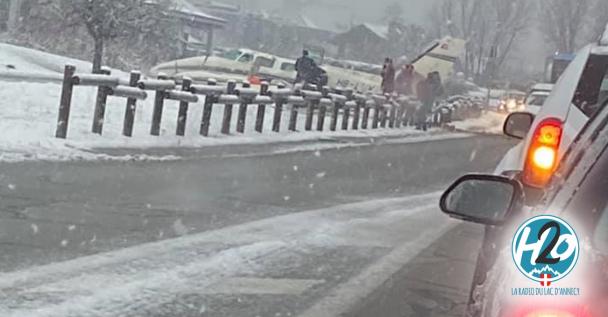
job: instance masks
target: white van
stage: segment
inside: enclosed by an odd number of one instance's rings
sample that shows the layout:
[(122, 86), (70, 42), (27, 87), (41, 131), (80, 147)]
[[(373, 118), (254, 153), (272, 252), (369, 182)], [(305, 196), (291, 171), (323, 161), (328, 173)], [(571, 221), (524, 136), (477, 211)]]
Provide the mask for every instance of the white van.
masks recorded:
[(507, 135), (523, 140), (508, 152), (495, 170), (495, 174), (509, 175), (518, 178), (526, 187), (531, 197), (545, 187), (561, 159), (590, 117), (598, 111), (603, 99), (608, 98), (608, 40), (588, 45), (579, 51), (576, 56), (555, 85), (552, 91), (536, 115), (526, 112), (518, 112), (510, 114), (505, 123), (504, 130)]

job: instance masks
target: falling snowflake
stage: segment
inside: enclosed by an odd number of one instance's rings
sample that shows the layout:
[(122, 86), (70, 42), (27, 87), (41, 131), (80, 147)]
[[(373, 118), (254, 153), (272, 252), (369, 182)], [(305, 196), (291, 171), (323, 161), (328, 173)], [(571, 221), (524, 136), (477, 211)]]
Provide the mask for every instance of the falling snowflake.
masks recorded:
[(469, 160), (471, 163), (474, 159), (475, 160), (477, 154), (477, 150), (473, 150), (471, 153)]
[(39, 229), (37, 225), (32, 223), (31, 226), (31, 228), (34, 234), (37, 234), (39, 231)]
[(283, 197), (284, 201), (289, 201), (290, 200), (290, 196), (285, 196)]
[(13, 184), (8, 184), (8, 188), (11, 190), (15, 190), (16, 188), (17, 187)]
[(321, 156), (321, 152), (318, 150), (314, 152), (314, 154), (316, 157), (320, 157)]
[(66, 240), (62, 240), (61, 242), (61, 246), (64, 247), (66, 247), (68, 245), (68, 241)]
[(76, 227), (75, 225), (70, 225), (68, 228), (69, 231), (74, 231)]
[(318, 178), (324, 178), (326, 176), (326, 172), (319, 172), (321, 173), (317, 173), (316, 176)]
[(300, 168), (296, 165), (294, 165), (293, 168), (294, 171), (298, 171), (299, 169)]

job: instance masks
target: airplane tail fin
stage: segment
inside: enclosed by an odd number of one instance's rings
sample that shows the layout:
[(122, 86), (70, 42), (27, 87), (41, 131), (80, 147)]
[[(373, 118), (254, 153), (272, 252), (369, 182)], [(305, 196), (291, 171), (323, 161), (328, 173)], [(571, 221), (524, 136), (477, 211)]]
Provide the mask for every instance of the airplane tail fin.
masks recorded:
[(442, 78), (449, 78), (454, 72), (454, 67), (459, 61), (465, 50), (466, 41), (461, 39), (449, 37), (446, 37), (442, 39), (434, 42), (427, 47), (420, 55), (410, 62), (414, 67), (417, 72), (424, 76), (429, 73), (434, 72), (438, 72)]

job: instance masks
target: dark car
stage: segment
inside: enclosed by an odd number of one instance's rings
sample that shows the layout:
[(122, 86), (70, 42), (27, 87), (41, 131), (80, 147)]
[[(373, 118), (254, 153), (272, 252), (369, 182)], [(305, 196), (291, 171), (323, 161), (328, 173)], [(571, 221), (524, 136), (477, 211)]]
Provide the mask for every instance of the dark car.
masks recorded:
[[(556, 316), (606, 316), (608, 311), (608, 108), (604, 108), (592, 118), (573, 143), (546, 190), (543, 201), (535, 207), (526, 207), (523, 186), (518, 180), (496, 175), (467, 175), (456, 181), (443, 195), (440, 204), (443, 211), (455, 218), (486, 225), (493, 230), (495, 236), (481, 249), (466, 316), (507, 316), (511, 317)], [(552, 284), (537, 284), (522, 273), (514, 258), (517, 236), (526, 220), (533, 219), (540, 215), (557, 217), (572, 225), (578, 239), (577, 258), (572, 270), (563, 279)], [(550, 248), (569, 249), (569, 244), (562, 248), (559, 228), (548, 230), (541, 244), (546, 250), (548, 241)], [(551, 292), (553, 288), (560, 290), (573, 288), (577, 294), (540, 294), (523, 296), (517, 292)], [(559, 261), (559, 257), (542, 253), (546, 260)], [(554, 277), (561, 276), (558, 271)], [(539, 231), (538, 240), (542, 237)]]

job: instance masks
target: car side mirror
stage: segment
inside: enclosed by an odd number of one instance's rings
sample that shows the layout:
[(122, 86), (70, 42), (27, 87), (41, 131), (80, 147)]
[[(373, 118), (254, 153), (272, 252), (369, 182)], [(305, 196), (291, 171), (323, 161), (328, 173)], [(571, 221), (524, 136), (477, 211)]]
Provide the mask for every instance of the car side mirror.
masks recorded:
[(504, 124), (503, 129), (504, 134), (513, 138), (522, 139), (526, 136), (530, 129), (535, 118), (533, 114), (526, 112), (514, 112), (509, 114)]
[(440, 200), (440, 209), (451, 217), (471, 222), (489, 225), (501, 225), (507, 219), (509, 214), (521, 208), (524, 202), (523, 187), (518, 181), (502, 176), (474, 174), (469, 174), (460, 178), (445, 191)]

